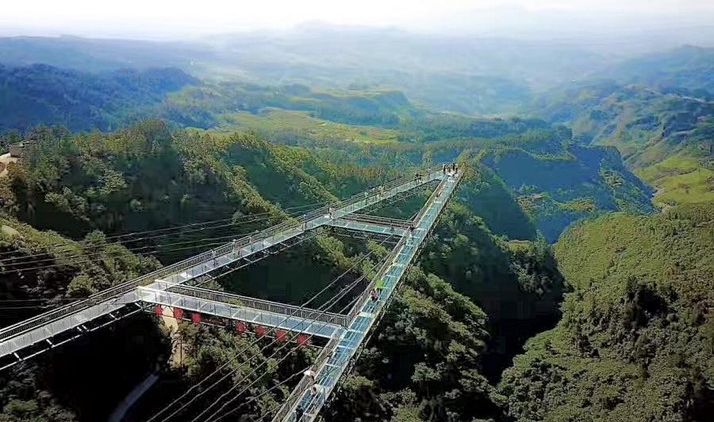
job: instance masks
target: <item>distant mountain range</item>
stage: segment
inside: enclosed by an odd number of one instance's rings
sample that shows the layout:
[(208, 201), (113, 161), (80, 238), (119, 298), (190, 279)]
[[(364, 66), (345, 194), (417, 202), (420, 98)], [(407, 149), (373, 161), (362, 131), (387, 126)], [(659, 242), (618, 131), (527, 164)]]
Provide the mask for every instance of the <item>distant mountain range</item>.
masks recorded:
[[(262, 33), (217, 36), (187, 43), (88, 39), (73, 37), (44, 38), (32, 37), (0, 38), (0, 56), (5, 65), (0, 68), (0, 132), (14, 129), (22, 131), (38, 124), (59, 124), (74, 130), (112, 130), (146, 117), (159, 117), (183, 126), (210, 128), (220, 126), (234, 112), (260, 113), (268, 108), (309, 112), (312, 117), (348, 124), (409, 127), (440, 111), (490, 117), (515, 115), (534, 116), (551, 124), (571, 126), (575, 143), (616, 146), (630, 167), (658, 189), (663, 204), (703, 200), (713, 193), (710, 178), (714, 132), (714, 48), (687, 46), (621, 61), (568, 45), (496, 39), (415, 35), (397, 30), (350, 29), (341, 31), (330, 27), (305, 27), (288, 34)], [(450, 123), (433, 132), (432, 123), (415, 125), (422, 140), (452, 132), (457, 136), (469, 136), (469, 119)], [(676, 197), (661, 196), (665, 189)]]
[[(714, 100), (710, 92), (702, 88), (694, 79), (682, 78), (692, 89), (668, 86), (661, 88), (638, 85), (623, 85), (610, 81), (592, 81), (574, 84), (551, 91), (535, 102), (531, 112), (554, 124), (566, 124), (573, 129), (575, 141), (585, 145), (608, 145), (617, 147), (630, 167), (642, 178), (659, 190), (655, 200), (661, 205), (674, 205), (680, 203), (714, 201)], [(674, 70), (670, 72), (661, 72), (658, 76), (641, 74), (640, 78), (652, 78), (654, 87), (662, 81), (675, 81), (681, 70)]]
[(0, 67), (0, 132), (11, 130), (23, 131), (37, 125), (61, 125), (75, 131), (85, 131), (94, 129), (105, 130), (115, 129), (125, 124), (134, 116), (139, 115), (148, 106), (162, 100), (167, 93), (179, 90), (188, 85), (197, 84), (198, 80), (175, 68), (136, 70), (128, 69), (91, 73), (57, 68), (42, 63), (21, 67)]
[(488, 115), (520, 113), (528, 109), (523, 107), (544, 91), (576, 81), (596, 79), (610, 79), (623, 84), (637, 83), (660, 89), (684, 88), (701, 96), (714, 90), (714, 49), (689, 46), (645, 56), (615, 59), (611, 56), (571, 44), (507, 39), (417, 35), (398, 30), (357, 28), (347, 30), (326, 26), (303, 27), (288, 33), (260, 32), (210, 37), (188, 42), (168, 42), (92, 39), (73, 37), (18, 37), (0, 38), (0, 61), (9, 66), (24, 66), (39, 63), (87, 72), (103, 72), (126, 68), (142, 69), (160, 67), (176, 67), (198, 78), (238, 80), (266, 85), (301, 83), (314, 87), (348, 89), (394, 89), (403, 91), (409, 99), (430, 109)]

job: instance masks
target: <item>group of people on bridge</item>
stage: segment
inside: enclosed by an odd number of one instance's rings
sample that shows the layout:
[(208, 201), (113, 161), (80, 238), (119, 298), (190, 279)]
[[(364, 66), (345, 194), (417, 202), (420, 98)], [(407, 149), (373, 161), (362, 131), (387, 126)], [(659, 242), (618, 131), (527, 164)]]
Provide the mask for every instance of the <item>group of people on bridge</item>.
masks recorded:
[[(322, 393), (324, 387), (317, 383), (317, 373), (312, 366), (303, 373), (310, 383), (310, 389), (312, 396), (316, 396)], [(379, 280), (370, 291), (370, 299), (375, 303), (379, 298), (382, 291), (386, 288), (386, 284), (384, 280)], [(296, 421), (300, 421), (305, 412), (302, 404), (298, 404), (295, 410), (296, 417)]]
[[(303, 372), (311, 384), (310, 389), (312, 395), (315, 396), (322, 393), (322, 386), (317, 383), (317, 373), (312, 367)], [(295, 409), (296, 421), (300, 421), (305, 412), (305, 410), (300, 402)]]
[(458, 173), (458, 166), (456, 162), (453, 162), (453, 163), (449, 165), (445, 164), (442, 166), (442, 173), (446, 175), (454, 175)]

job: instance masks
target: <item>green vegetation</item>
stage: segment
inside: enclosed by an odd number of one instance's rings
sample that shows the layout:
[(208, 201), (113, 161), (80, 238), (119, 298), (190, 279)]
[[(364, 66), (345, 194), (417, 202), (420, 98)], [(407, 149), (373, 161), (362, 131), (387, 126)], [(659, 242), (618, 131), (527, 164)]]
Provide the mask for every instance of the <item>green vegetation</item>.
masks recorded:
[[(555, 241), (564, 228), (574, 221), (606, 211), (627, 210), (650, 211), (650, 189), (625, 168), (615, 150), (598, 147), (583, 147), (572, 145), (570, 132), (562, 127), (551, 128), (539, 120), (509, 119), (478, 119), (449, 115), (429, 115), (415, 121), (407, 120), (392, 130), (374, 129), (365, 137), (352, 136), (345, 139), (346, 130), (366, 132), (363, 126), (346, 126), (290, 113), (289, 119), (299, 119), (294, 129), (277, 122), (286, 112), (274, 111), (266, 115), (239, 115), (242, 121), (272, 141), (309, 148), (329, 162), (338, 162), (343, 166), (353, 166), (355, 156), (363, 163), (380, 167), (398, 166), (407, 168), (428, 161), (447, 162), (456, 159), (477, 166), (478, 170), (465, 181), (464, 195), (468, 197), (468, 206), (484, 219), (494, 232), (518, 239), (534, 239), (539, 229), (549, 241)], [(397, 139), (384, 139), (395, 134)]]
[[(517, 147), (504, 147), (497, 145), (487, 150), (480, 161), (499, 177), (517, 199), (521, 209), (526, 211), (536, 226), (550, 242), (554, 242), (565, 228), (574, 221), (608, 211), (625, 210), (647, 212), (652, 209), (649, 201), (650, 189), (624, 167), (618, 154), (613, 149), (573, 146), (562, 140), (560, 146), (550, 147), (545, 154), (536, 150), (543, 148), (543, 143), (526, 143)], [(497, 208), (490, 211), (500, 217), (515, 221), (507, 214), (501, 214), (503, 208)], [(492, 204), (486, 202), (485, 207), (492, 208)], [(515, 233), (504, 232), (513, 238)]]
[[(150, 121), (114, 134), (92, 134), (73, 136), (61, 131), (42, 129), (28, 135), (31, 140), (23, 165), (10, 167), (9, 176), (1, 181), (5, 209), (38, 227), (54, 229), (73, 236), (81, 236), (95, 228), (108, 233), (133, 231), (222, 218), (239, 218), (243, 215), (268, 212), (280, 216), (279, 209), (271, 200), (285, 207), (300, 206), (335, 198), (316, 179), (291, 163), (285, 156), (284, 147), (272, 146), (250, 134), (215, 136), (183, 131), (171, 132), (162, 122)], [(301, 165), (321, 169), (322, 162), (303, 150)], [(348, 167), (344, 183), (360, 184), (351, 178)], [(327, 173), (316, 176), (329, 179)], [(324, 172), (330, 172), (330, 167), (326, 164)]]
[[(506, 242), (492, 235), (481, 221), (462, 205), (450, 205), (421, 259), (420, 266), (410, 271), (402, 287), (357, 363), (354, 373), (347, 378), (324, 415), (327, 419), (344, 420), (363, 418), (378, 420), (443, 420), (504, 419), (506, 399), (493, 388), (491, 382), (509, 362), (511, 356), (519, 350), (517, 338), (526, 338), (552, 324), (563, 289), (563, 281), (545, 242)], [(502, 350), (493, 347), (501, 342)]]
[(146, 375), (168, 360), (170, 349), (169, 340), (163, 336), (157, 323), (152, 317), (137, 315), (95, 332), (90, 336), (81, 337), (58, 348), (51, 354), (40, 355), (22, 366), (0, 373), (0, 420), (7, 422), (35, 421), (64, 422), (107, 420), (108, 414), (138, 382), (144, 379)]
[(316, 117), (337, 122), (365, 125), (394, 126), (404, 117), (412, 116), (418, 113), (401, 92), (388, 90), (370, 91), (314, 91), (303, 85), (262, 86), (235, 82), (220, 82), (191, 87), (169, 96), (154, 112), (158, 115), (186, 126), (205, 128), (213, 127), (221, 122), (218, 116), (228, 113), (224, 120), (234, 120), (233, 113), (240, 111), (255, 113), (274, 108), (305, 111)]
[[(153, 321), (139, 319), (120, 324), (121, 335), (117, 335), (113, 328), (98, 331), (90, 346), (87, 338), (76, 340), (51, 355), (41, 356), (27, 364), (0, 373), (0, 421), (16, 422), (27, 420), (40, 421), (55, 421), (98, 420), (106, 415), (100, 414), (115, 405), (115, 401), (133, 387), (134, 380), (140, 378), (159, 361), (167, 359), (167, 352), (160, 345), (162, 340)], [(0, 320), (3, 327), (43, 311), (150, 272), (160, 266), (157, 260), (149, 256), (137, 256), (121, 245), (109, 242), (101, 232), (91, 232), (80, 242), (72, 241), (52, 231), (39, 231), (10, 217), (2, 216), (0, 220), (0, 251), (3, 255), (0, 280), (0, 298), (11, 306), (4, 308)], [(113, 364), (107, 368), (106, 361), (132, 361), (131, 368)], [(98, 397), (95, 392), (98, 385), (102, 385), (103, 394)]]
[[(31, 162), (49, 161), (60, 170), (33, 165), (27, 182), (18, 174), (12, 175), (14, 196), (6, 197), (7, 203), (17, 203), (21, 216), (35, 225), (77, 235), (95, 227), (109, 233), (201, 219), (217, 207), (225, 210), (219, 217), (228, 217), (230, 203), (241, 197), (240, 215), (248, 208), (266, 210), (272, 206), (257, 199), (256, 194), (285, 208), (352, 193), (405, 169), (426, 163), (452, 161), (465, 152), (462, 161), (481, 164), (478, 186), (470, 191), (471, 205), (497, 233), (523, 239), (535, 238), (534, 225), (551, 243), (571, 222), (606, 211), (631, 210), (649, 211), (649, 190), (621, 165), (619, 156), (598, 147), (573, 147), (570, 130), (537, 119), (505, 118), (480, 118), (424, 111), (410, 103), (401, 92), (385, 90), (320, 90), (301, 85), (262, 86), (230, 81), (197, 83), (169, 70), (136, 75), (128, 71), (90, 77), (99, 85), (90, 92), (100, 93), (79, 103), (93, 106), (102, 120), (87, 120), (84, 112), (64, 107), (63, 117), (81, 123), (71, 128), (102, 128), (130, 120), (128, 109), (136, 117), (144, 115), (161, 116), (173, 124), (209, 130), (141, 129), (142, 125), (110, 135), (96, 133), (81, 135), (82, 141), (72, 141), (68, 133), (38, 130), (24, 137), (44, 146), (29, 148)], [(84, 74), (43, 66), (30, 67), (33, 80), (51, 80), (61, 74), (64, 86), (86, 86)], [(100, 98), (114, 80), (129, 80), (121, 86), (125, 93), (107, 102)], [(263, 177), (274, 170), (291, 192), (299, 191), (297, 196), (275, 190), (281, 184)], [(142, 182), (145, 177), (159, 178), (167, 187), (155, 193)], [(141, 132), (162, 132), (157, 148), (140, 144), (152, 137)], [(153, 157), (140, 167), (129, 163), (133, 158)], [(44, 224), (64, 215), (66, 227)], [(256, 132), (254, 142), (251, 135), (232, 136), (237, 129)], [(250, 164), (255, 160), (269, 159), (270, 168)], [(154, 175), (151, 169), (159, 162), (168, 170)], [(47, 103), (53, 102), (53, 91), (47, 90)], [(10, 113), (6, 118), (22, 117), (22, 113)], [(47, 174), (34, 174), (36, 166)], [(350, 176), (340, 177), (344, 167)], [(113, 146), (102, 145), (108, 137)], [(18, 82), (25, 89), (33, 84)], [(63, 139), (56, 145), (51, 138)]]
[(372, 420), (398, 420), (406, 413), (412, 414), (415, 420), (445, 420), (449, 418), (463, 419), (496, 417), (500, 414), (499, 403), (503, 401), (479, 371), (480, 354), (486, 349), (486, 316), (479, 308), (441, 279), (414, 269), (409, 274), (401, 291), (387, 312), (368, 347), (359, 359), (355, 374), (350, 375), (325, 413), (327, 419), (352, 420), (356, 418), (366, 418)]
[(612, 145), (618, 148), (628, 165), (657, 189), (656, 203), (660, 206), (709, 201), (714, 191), (710, 178), (714, 132), (714, 104), (710, 100), (693, 97), (691, 93), (662, 88), (658, 90), (642, 86), (622, 86), (612, 82), (586, 82), (553, 92), (544, 97), (537, 106), (542, 116), (552, 122), (572, 124), (575, 140), (584, 144)]
[[(120, 244), (110, 243), (101, 232), (90, 232), (80, 243), (65, 238), (54, 232), (43, 232), (9, 217), (0, 217), (0, 250), (3, 254), (3, 262), (0, 269), (3, 273), (0, 290), (4, 299), (46, 298), (51, 306), (53, 300), (60, 300), (64, 297), (81, 297), (133, 278), (157, 268), (159, 262), (149, 257), (137, 257)], [(27, 257), (39, 256), (40, 261), (33, 265), (23, 264)], [(19, 271), (20, 267), (28, 270)]]
[(714, 201), (714, 171), (700, 160), (690, 157), (676, 155), (670, 157), (659, 163), (644, 168), (636, 173), (643, 179), (661, 190), (654, 198), (654, 202), (660, 206), (668, 206), (687, 203), (710, 202)]
[(185, 86), (199, 82), (178, 69), (122, 70), (98, 74), (92, 74), (37, 64), (25, 67), (6, 67), (0, 64), (0, 84), (3, 88), (0, 97), (0, 134), (10, 130), (22, 131), (40, 124), (49, 125), (61, 125), (73, 130), (115, 130), (134, 120), (149, 106), (160, 102), (169, 92), (176, 91)]
[[(0, 178), (1, 300), (43, 299), (42, 306), (54, 306), (105, 288), (207, 248), (433, 164), (457, 161), (467, 175), (352, 369), (324, 411), (324, 419), (409, 421), (534, 420), (704, 420), (714, 409), (714, 324), (712, 320), (714, 233), (713, 107), (709, 50), (685, 49), (611, 68), (613, 81), (583, 81), (548, 91), (530, 106), (536, 118), (471, 116), (434, 110), (492, 114), (516, 110), (530, 99), (535, 85), (571, 77), (571, 71), (588, 67), (592, 56), (562, 56), (559, 76), (539, 65), (544, 54), (504, 40), (495, 51), (460, 40), (471, 54), (435, 53), (432, 40), (404, 41), (399, 34), (384, 34), (366, 55), (364, 34), (357, 30), (345, 38), (355, 46), (349, 61), (337, 54), (328, 64), (324, 52), (344, 50), (344, 40), (308, 33), (299, 45), (272, 39), (274, 64), (255, 57), (250, 43), (223, 58), (221, 49), (169, 46), (153, 59), (150, 44), (112, 41), (116, 56), (106, 57), (94, 46), (65, 59), (47, 40), (0, 40), (3, 58), (21, 64), (37, 53), (54, 63), (86, 63), (94, 74), (46, 66), (0, 67), (0, 130), (3, 144), (24, 140), (24, 157)], [(237, 371), (180, 416), (191, 418), (246, 376), (258, 363), (266, 363), (249, 392), (259, 395), (310, 363), (316, 351), (304, 347), (280, 363), (260, 341), (237, 360), (233, 355), (252, 340), (220, 327), (180, 323), (177, 334), (158, 330), (155, 318), (144, 315), (0, 375), (0, 421), (102, 421), (130, 389), (151, 372), (161, 375), (160, 385), (150, 390), (130, 416), (141, 421), (221, 365)], [(370, 272), (387, 250), (374, 243), (329, 232), (211, 283), (210, 287), (299, 304), (371, 251), (375, 253), (346, 278)], [(110, 236), (208, 221), (226, 222), (222, 226), (119, 245)], [(193, 72), (217, 76), (241, 61), (241, 80), (224, 77), (199, 81), (177, 69), (118, 71), (124, 61), (186, 67), (189, 49)], [(254, 419), (270, 413), (289, 391), (290, 383), (242, 409), (243, 418)], [(374, 213), (409, 218), (429, 192), (421, 192)], [(398, 41), (418, 72), (396, 68), (394, 43)], [(3, 326), (40, 311), (24, 308), (0, 317)], [(95, 403), (90, 397), (104, 376), (116, 380)], [(474, 69), (473, 55), (492, 59), (492, 70)], [(15, 264), (38, 254), (44, 259), (34, 268)], [(450, 62), (445, 70), (423, 59), (435, 55)], [(64, 52), (87, 41), (60, 39)], [(122, 359), (128, 363), (104, 369), (102, 359)], [(545, 56), (560, 57), (567, 49), (553, 48)], [(653, 214), (651, 196), (663, 212)], [(69, 127), (35, 127), (38, 123)], [(18, 44), (31, 50), (22, 56)]]
[(708, 310), (714, 302), (711, 255), (714, 251), (711, 204), (676, 206), (657, 216), (614, 214), (572, 227), (558, 242), (555, 249), (559, 265), (574, 291), (568, 294), (563, 305), (563, 318), (556, 328), (537, 336), (528, 342), (525, 354), (514, 359), (514, 367), (505, 371), (500, 387), (500, 393), (508, 397), (510, 414), (520, 420), (703, 420), (712, 410), (711, 386), (714, 374), (714, 323)]
[(332, 141), (344, 141), (374, 143), (390, 143), (398, 141), (398, 131), (368, 126), (361, 126), (347, 125), (310, 117), (308, 113), (301, 111), (297, 112), (274, 109), (258, 115), (245, 112), (226, 116), (226, 131), (230, 132), (237, 128), (257, 131), (266, 134), (270, 139), (274, 136), (286, 138), (288, 134), (292, 134), (295, 138), (312, 139), (328, 144)]
[[(272, 144), (256, 133), (185, 130), (171, 130), (159, 121), (147, 121), (119, 132), (72, 135), (60, 129), (37, 129), (27, 135), (26, 159), (10, 167), (8, 175), (0, 180), (4, 212), (38, 227), (56, 230), (73, 239), (88, 238), (86, 247), (49, 232), (39, 232), (9, 217), (5, 250), (21, 256), (58, 247), (52, 262), (59, 264), (56, 271), (19, 272), (8, 280), (8, 298), (82, 296), (156, 267), (157, 261), (132, 255), (126, 248), (105, 241), (101, 232), (112, 234), (225, 218), (240, 219), (254, 214), (269, 213), (264, 225), (282, 218), (288, 210), (349, 195), (409, 170), (424, 154), (452, 154), (458, 143), (413, 144), (414, 158), (403, 156), (399, 168), (381, 168), (381, 159), (402, 154), (397, 141), (378, 143), (348, 141), (333, 148)], [(492, 174), (490, 180), (500, 191), (491, 193), (477, 171), (471, 170), (461, 190), (462, 202), (451, 206), (433, 242), (429, 244), (421, 266), (414, 269), (382, 324), (377, 329), (368, 359), (365, 354), (356, 376), (340, 394), (357, 394), (369, 384), (380, 391), (367, 411), (386, 418), (412, 414), (425, 418), (502, 417), (504, 401), (491, 384), (526, 338), (553, 324), (564, 285), (545, 242), (510, 242), (497, 238), (471, 208), (472, 199), (488, 194), (510, 207), (514, 216), (519, 215), (518, 206), (505, 185)], [(259, 290), (246, 293), (282, 300), (301, 301), (365, 253), (355, 242), (322, 236), (290, 252), (289, 260), (279, 256), (226, 279), (212, 287), (245, 291), (245, 280), (265, 279), (269, 267), (272, 281)], [(231, 352), (242, 343), (228, 333), (186, 325), (180, 333), (186, 360), (176, 368), (165, 367), (165, 347), (158, 352), (161, 372), (179, 390), (228, 360)], [(32, 366), (23, 373), (13, 372), (24, 384), (37, 386), (38, 394), (11, 389), (3, 397), (4, 414), (9, 418), (36, 417), (43, 420), (56, 404), (68, 420), (82, 419), (83, 405), (57, 394), (47, 382), (48, 375)], [(231, 228), (153, 240), (149, 253), (167, 263), (211, 245), (198, 239), (234, 233)], [(309, 355), (297, 355), (278, 366), (271, 359), (255, 391), (263, 391), (275, 383), (271, 374), (287, 375), (309, 360)], [(524, 213), (511, 227), (502, 219), (495, 225), (534, 240), (538, 234)], [(343, 162), (343, 150), (369, 143), (363, 164)], [(339, 398), (328, 412), (347, 418), (359, 409)], [(281, 398), (279, 389), (245, 414), (262, 414)], [(411, 214), (412, 200), (394, 205), (395, 211)], [(194, 246), (178, 253), (170, 245), (178, 239)], [(412, 356), (388, 372), (386, 368), (401, 355)], [(262, 227), (257, 224), (241, 224), (239, 231)], [(23, 410), (11, 397), (22, 397), (22, 405), (35, 407)], [(514, 302), (529, 304), (523, 310), (510, 309)], [(267, 360), (268, 352), (254, 354), (257, 361)], [(242, 372), (248, 367), (238, 361), (232, 364)], [(478, 411), (470, 408), (475, 396), (480, 404)], [(489, 319), (476, 303), (492, 311)], [(490, 350), (492, 340), (506, 345)], [(495, 340), (489, 339), (486, 329), (498, 334)], [(337, 125), (345, 130), (357, 130), (355, 126)], [(521, 323), (518, 331), (505, 328)], [(217, 397), (208, 394), (204, 405)], [(472, 385), (459, 393), (463, 384)]]

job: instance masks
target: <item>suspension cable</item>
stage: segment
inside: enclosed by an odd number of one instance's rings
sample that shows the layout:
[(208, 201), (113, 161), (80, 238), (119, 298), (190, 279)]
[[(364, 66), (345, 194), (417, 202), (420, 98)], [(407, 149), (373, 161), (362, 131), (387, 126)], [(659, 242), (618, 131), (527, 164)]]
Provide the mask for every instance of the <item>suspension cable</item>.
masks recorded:
[[(238, 357), (238, 353), (243, 351), (256, 344), (259, 339), (256, 339), (255, 341), (241, 349), (230, 359), (196, 384), (195, 384), (187, 391), (168, 405), (152, 416), (147, 422), (151, 422), (174, 405), (179, 401), (201, 385), (201, 384), (220, 371), (225, 367), (234, 361)], [(359, 265), (372, 255), (375, 251), (371, 251), (362, 257), (349, 268), (342, 273), (326, 286), (302, 304), (299, 308), (294, 310), (292, 314), (283, 319), (279, 325), (281, 325), (300, 310), (312, 302), (330, 288), (338, 281), (351, 272)], [(194, 400), (192, 399), (178, 410), (174, 412), (168, 417), (163, 420), (166, 420), (190, 404)], [(391, 236), (382, 242), (383, 243), (392, 237)]]

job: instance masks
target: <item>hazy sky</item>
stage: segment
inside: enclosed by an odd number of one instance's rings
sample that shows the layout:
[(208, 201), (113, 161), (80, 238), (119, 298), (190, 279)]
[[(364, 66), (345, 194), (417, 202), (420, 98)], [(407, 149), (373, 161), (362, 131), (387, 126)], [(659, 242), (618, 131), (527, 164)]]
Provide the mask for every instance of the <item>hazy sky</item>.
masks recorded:
[(262, 29), (287, 29), (303, 22), (318, 21), (335, 24), (393, 26), (420, 31), (487, 33), (556, 31), (591, 31), (648, 27), (670, 27), (704, 25), (714, 22), (714, 1), (707, 0), (392, 0), (78, 0), (0, 0), (0, 34), (71, 34), (91, 36), (117, 36), (159, 38), (191, 36)]

